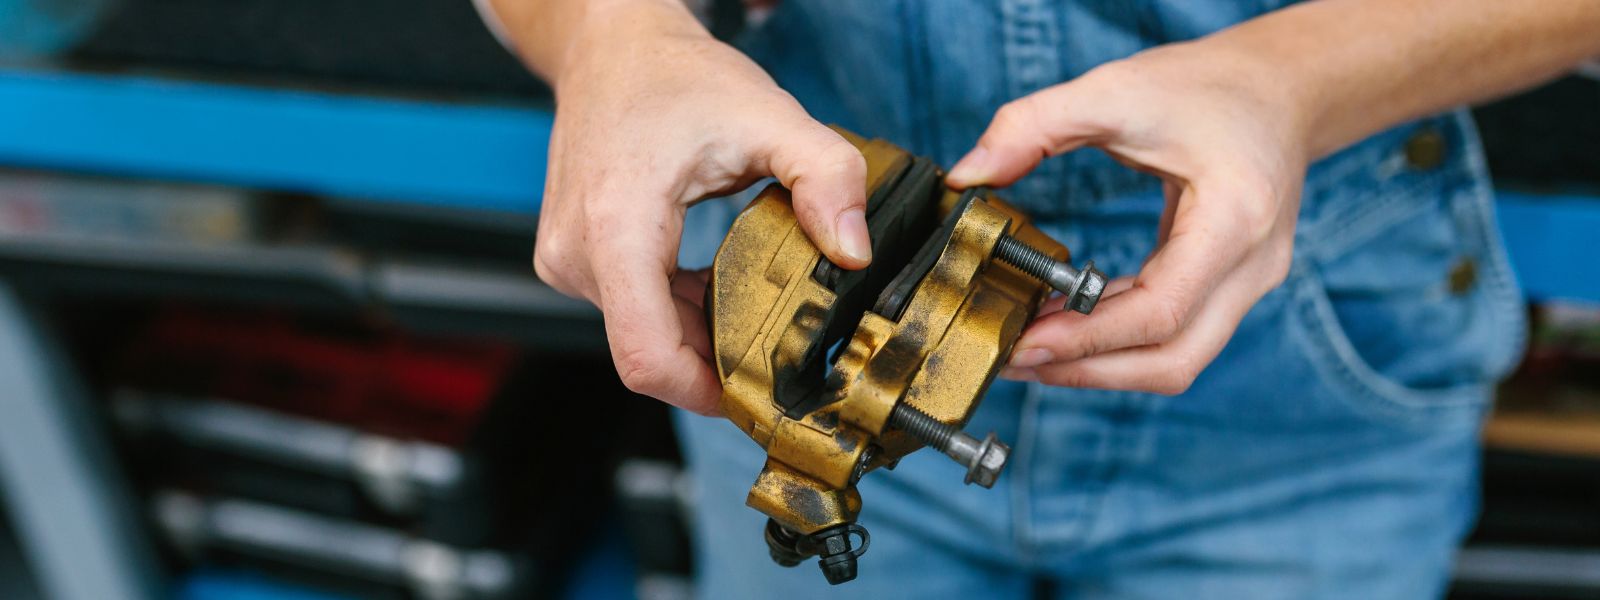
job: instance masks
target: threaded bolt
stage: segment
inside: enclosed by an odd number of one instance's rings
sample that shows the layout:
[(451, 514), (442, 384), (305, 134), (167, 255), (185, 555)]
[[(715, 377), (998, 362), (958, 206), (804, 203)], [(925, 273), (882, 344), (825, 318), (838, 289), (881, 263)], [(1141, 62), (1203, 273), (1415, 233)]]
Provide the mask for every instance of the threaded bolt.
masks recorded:
[(924, 412), (908, 404), (901, 403), (896, 405), (891, 414), (891, 424), (930, 446), (943, 452), (949, 445), (951, 438), (960, 432), (936, 419)]
[(967, 468), (966, 483), (977, 483), (987, 488), (992, 487), (1006, 464), (1010, 448), (991, 433), (981, 441), (955, 428), (945, 424), (916, 408), (902, 402), (893, 409), (890, 419), (891, 425), (906, 432), (925, 444), (938, 450)]
[(1023, 242), (1008, 234), (1002, 234), (994, 250), (995, 257), (1040, 280), (1066, 295), (1065, 307), (1088, 315), (1097, 303), (1106, 285), (1106, 276), (1093, 267), (1093, 261), (1087, 261), (1081, 271), (1067, 263), (1055, 260), (1046, 253)]

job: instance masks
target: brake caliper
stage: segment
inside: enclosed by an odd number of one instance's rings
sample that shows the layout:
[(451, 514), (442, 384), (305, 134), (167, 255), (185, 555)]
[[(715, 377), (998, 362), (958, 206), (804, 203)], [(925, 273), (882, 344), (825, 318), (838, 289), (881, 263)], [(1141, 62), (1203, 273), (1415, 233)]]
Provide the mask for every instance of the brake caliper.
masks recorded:
[(926, 445), (940, 450), (966, 468), (966, 482), (992, 487), (1004, 467), (1009, 448), (992, 434), (981, 440), (961, 432), (1033, 314), (1054, 289), (1066, 295), (1066, 307), (1088, 314), (1101, 294), (1106, 278), (1089, 264), (1078, 270), (1069, 264), (1067, 249), (1030, 224), (1026, 217), (984, 188), (949, 191), (937, 166), (882, 140), (865, 140), (842, 130), (867, 161), (867, 219), (875, 260), (858, 272), (840, 269), (823, 257), (798, 226), (787, 189), (770, 185), (737, 218), (716, 257), (705, 301), (716, 365), (723, 384), (723, 414), (766, 450), (768, 458), (747, 498), (747, 504), (770, 517), (765, 533), (774, 561), (789, 567), (815, 555), (831, 584), (852, 580), (870, 539), (866, 529), (855, 522), (862, 503), (855, 484), (871, 469), (892, 468), (902, 457)]

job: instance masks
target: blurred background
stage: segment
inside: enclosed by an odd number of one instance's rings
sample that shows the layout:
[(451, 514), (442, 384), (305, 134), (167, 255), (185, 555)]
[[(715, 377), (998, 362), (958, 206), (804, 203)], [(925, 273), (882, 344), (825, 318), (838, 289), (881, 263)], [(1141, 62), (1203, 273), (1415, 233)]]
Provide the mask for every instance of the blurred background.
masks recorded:
[[(64, 598), (311, 599), (687, 598), (690, 557), (683, 521), (679, 463), (665, 407), (627, 393), (609, 366), (598, 313), (539, 284), (529, 265), (551, 115), (550, 94), (496, 43), (464, 0), (0, 0), (0, 599)], [(1458, 562), (1453, 598), (1600, 598), (1600, 259), (1600, 82), (1580, 74), (1477, 111), (1499, 184), (1502, 227), (1535, 317), (1529, 352), (1486, 429), (1484, 516)], [(700, 8), (723, 31), (739, 18), (715, 4)]]

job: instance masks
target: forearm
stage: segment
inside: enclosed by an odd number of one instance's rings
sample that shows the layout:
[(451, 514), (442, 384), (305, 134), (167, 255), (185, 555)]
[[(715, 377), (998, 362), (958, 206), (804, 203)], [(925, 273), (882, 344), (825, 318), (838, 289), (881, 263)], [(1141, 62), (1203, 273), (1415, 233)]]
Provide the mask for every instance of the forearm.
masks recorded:
[(1501, 0), (1318, 0), (1273, 13), (1224, 31), (1200, 42), (1224, 50), (1224, 55), (1263, 65), (1265, 77), (1284, 87), (1285, 95), (1298, 105), (1305, 144), (1313, 157), (1320, 157), (1395, 124), (1456, 106), (1488, 100), (1551, 79), (1600, 53), (1600, 0), (1541, 0), (1532, 3)]
[(680, 0), (488, 0), (515, 50), (532, 70), (554, 86), (558, 83), (574, 49), (584, 36), (598, 37), (598, 43), (606, 43), (604, 37), (616, 41), (647, 34), (700, 37), (710, 35)]

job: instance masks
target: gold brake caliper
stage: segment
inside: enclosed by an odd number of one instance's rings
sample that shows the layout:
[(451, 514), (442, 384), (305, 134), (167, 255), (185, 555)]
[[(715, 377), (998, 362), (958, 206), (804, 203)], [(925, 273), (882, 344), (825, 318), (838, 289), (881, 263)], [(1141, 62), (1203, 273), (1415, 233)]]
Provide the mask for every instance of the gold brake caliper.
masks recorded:
[(723, 384), (723, 413), (767, 452), (767, 462), (749, 493), (747, 504), (770, 517), (765, 533), (774, 561), (789, 567), (815, 555), (831, 584), (852, 580), (870, 537), (856, 521), (862, 502), (855, 483), (869, 470), (889, 466), (926, 444), (935, 447), (967, 468), (966, 482), (991, 487), (1004, 466), (1009, 448), (991, 435), (981, 441), (961, 431), (1028, 321), (1053, 288), (1065, 294), (1068, 307), (1088, 314), (1098, 299), (1106, 279), (1088, 263), (1080, 270), (1068, 264), (1068, 250), (1031, 225), (1025, 217), (984, 188), (955, 192), (942, 186), (942, 173), (932, 163), (881, 140), (869, 141), (841, 131), (867, 158), (868, 219), (875, 261), (863, 271), (844, 271), (825, 260), (798, 227), (786, 189), (774, 184), (765, 190), (738, 216), (716, 257), (706, 301), (716, 365)]

